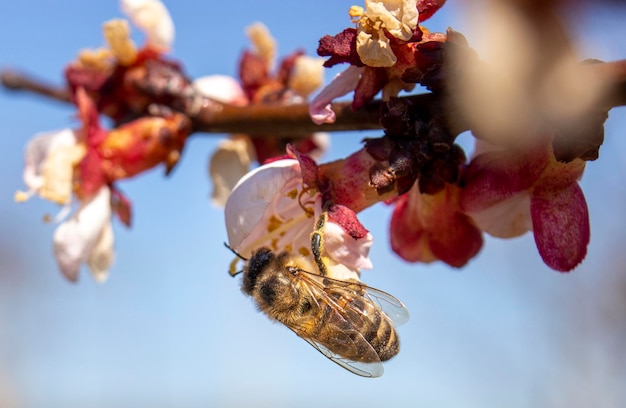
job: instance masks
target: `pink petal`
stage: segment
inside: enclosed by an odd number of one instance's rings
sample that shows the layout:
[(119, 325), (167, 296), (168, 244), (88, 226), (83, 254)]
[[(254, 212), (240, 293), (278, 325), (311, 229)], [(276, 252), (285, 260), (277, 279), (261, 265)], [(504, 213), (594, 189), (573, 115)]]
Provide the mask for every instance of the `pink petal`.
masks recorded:
[(341, 226), (332, 222), (327, 222), (324, 229), (324, 247), (328, 254), (336, 261), (352, 270), (371, 269), (372, 265), (371, 261), (368, 256), (370, 248), (373, 242), (373, 237), (369, 232), (359, 239), (355, 239), (348, 234)]
[(294, 145), (288, 144), (286, 147), (287, 152), (290, 156), (295, 157), (298, 161), (300, 165), (300, 170), (303, 183), (306, 187), (315, 189), (318, 188), (318, 167), (316, 162), (309, 155), (302, 153), (296, 149)]
[(125, 226), (130, 228), (132, 223), (132, 204), (128, 198), (118, 189), (112, 186), (111, 197), (111, 203), (112, 211), (117, 215), (120, 220)]
[(419, 0), (417, 6), (419, 13), (419, 21), (421, 22), (430, 18), (437, 10), (443, 6), (446, 0)]
[(588, 208), (582, 190), (578, 184), (573, 184), (569, 187), (556, 191), (548, 189), (536, 190), (531, 199), (531, 211), (535, 241), (540, 254), (545, 263), (552, 268), (561, 272), (567, 272), (573, 269), (585, 258), (590, 237), (590, 230)]
[(412, 262), (429, 262), (440, 260), (454, 267), (461, 267), (477, 254), (483, 243), (481, 231), (477, 228), (469, 217), (458, 211), (457, 202), (458, 188), (447, 184), (445, 189), (435, 195), (421, 194), (416, 186), (398, 200), (392, 216), (390, 231), (392, 249), (405, 260)]
[(538, 149), (531, 151), (509, 150), (484, 153), (477, 156), (471, 161), (464, 174), (464, 182), (465, 186), (461, 194), (460, 205), (464, 212), (478, 212), (509, 198), (516, 193), (530, 189), (539, 178), (549, 162), (545, 149)]
[(483, 244), (482, 234), (466, 215), (457, 212), (446, 220), (436, 232), (430, 235), (430, 247), (432, 252), (437, 258), (451, 266), (459, 268), (463, 266), (478, 253)]
[(360, 239), (366, 236), (368, 232), (358, 219), (355, 212), (343, 205), (339, 204), (336, 204), (331, 206), (328, 212), (329, 216), (329, 220), (340, 225), (346, 233), (356, 240)]
[(361, 76), (356, 86), (352, 106), (352, 110), (357, 110), (371, 101), (374, 97), (385, 85), (388, 81), (387, 69), (367, 66), (363, 68)]
[(408, 204), (408, 195), (406, 194), (398, 198), (392, 214), (390, 225), (390, 238), (392, 250), (402, 258), (409, 262), (423, 262), (428, 263), (437, 260), (437, 257), (433, 255), (429, 245), (427, 233), (422, 224), (413, 213), (414, 209), (410, 208)]
[(358, 83), (363, 67), (350, 66), (342, 72), (336, 75), (330, 83), (318, 94), (312, 99), (309, 109), (309, 113), (313, 122), (317, 124), (330, 123), (334, 123), (336, 118), (335, 112), (332, 110), (331, 103), (333, 100), (346, 94), (354, 90)]

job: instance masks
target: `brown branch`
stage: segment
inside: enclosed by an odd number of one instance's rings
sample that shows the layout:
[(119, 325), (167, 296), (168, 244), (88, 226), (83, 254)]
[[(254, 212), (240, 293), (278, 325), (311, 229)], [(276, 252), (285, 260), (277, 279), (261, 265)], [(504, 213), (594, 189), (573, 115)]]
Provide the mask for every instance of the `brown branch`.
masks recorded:
[(44, 96), (54, 100), (69, 103), (70, 101), (70, 96), (69, 92), (66, 88), (53, 86), (43, 82), (28, 75), (23, 74), (13, 70), (5, 69), (0, 72), (0, 78), (3, 85), (6, 88), (13, 91), (26, 91)]
[[(309, 134), (315, 132), (325, 132), (381, 129), (380, 118), (380, 100), (376, 100), (357, 111), (352, 110), (350, 102), (340, 102), (331, 104), (336, 114), (336, 122), (330, 124), (316, 125), (310, 118), (307, 104), (283, 106), (268, 106), (260, 105), (241, 107), (221, 105), (217, 108), (208, 106), (204, 107), (193, 117), (197, 131), (215, 133), (276, 134)], [(432, 104), (435, 99), (433, 94), (423, 94), (409, 97), (418, 101), (417, 105), (426, 107)]]
[[(351, 109), (349, 101), (332, 104), (338, 118), (334, 124), (316, 125), (311, 121), (308, 112), (308, 105), (274, 106), (257, 106), (238, 107), (223, 105), (205, 98), (200, 105), (187, 112), (194, 122), (194, 129), (199, 132), (214, 133), (239, 133), (265, 135), (295, 134), (300, 133), (304, 134), (321, 131), (326, 132), (380, 129), (380, 100), (376, 100), (356, 112)], [(585, 69), (593, 69), (593, 74), (607, 79), (608, 89), (601, 101), (601, 105), (608, 108), (626, 105), (626, 59), (612, 62), (585, 65)], [(5, 87), (14, 91), (26, 91), (45, 96), (65, 103), (70, 101), (69, 93), (66, 88), (52, 86), (26, 75), (10, 70), (3, 70), (0, 74), (0, 79)], [(439, 98), (431, 93), (406, 97), (412, 99), (415, 108), (431, 111), (437, 106), (441, 106)], [(448, 111), (447, 116), (451, 133), (456, 134), (467, 128), (459, 116)]]

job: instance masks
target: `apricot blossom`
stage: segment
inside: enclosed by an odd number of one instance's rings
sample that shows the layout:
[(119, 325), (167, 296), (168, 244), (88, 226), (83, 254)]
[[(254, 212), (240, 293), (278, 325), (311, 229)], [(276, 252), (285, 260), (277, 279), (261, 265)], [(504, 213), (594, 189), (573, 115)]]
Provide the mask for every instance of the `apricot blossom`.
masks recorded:
[(578, 181), (582, 175), (585, 167), (585, 162), (579, 158), (567, 163), (557, 162), (549, 146), (540, 146), (530, 149), (514, 149), (499, 151), (491, 151), (480, 154), (473, 159), (465, 172), (464, 181), (465, 185), (460, 199), (461, 207), (477, 224), (483, 230), (493, 236), (507, 238), (517, 236), (532, 230), (539, 253), (546, 264), (557, 271), (566, 272), (576, 267), (585, 257), (590, 237), (590, 229), (587, 205)]
[[(304, 162), (288, 158), (268, 163), (252, 171), (242, 178), (229, 196), (225, 206), (225, 219), (230, 247), (242, 256), (249, 258), (253, 251), (261, 247), (267, 247), (274, 251), (285, 251), (303, 256), (314, 266), (310, 237), (315, 227), (315, 221), (322, 211), (322, 194), (306, 184), (316, 169), (313, 161)], [(345, 279), (358, 279), (361, 268), (372, 268), (368, 255), (373, 238), (359, 223), (356, 228), (348, 225), (348, 221), (358, 222), (354, 213), (344, 207), (339, 206), (330, 211), (323, 233), (325, 243), (324, 248), (330, 261), (329, 274), (332, 278)]]
[(454, 267), (462, 267), (477, 254), (483, 245), (482, 233), (471, 219), (461, 211), (458, 200), (461, 192), (460, 188), (453, 184), (446, 183), (442, 190), (434, 194), (420, 193), (419, 184), (415, 183), (411, 189), (396, 200), (390, 226), (391, 247), (400, 257), (410, 262), (422, 262), (427, 263), (440, 260)]

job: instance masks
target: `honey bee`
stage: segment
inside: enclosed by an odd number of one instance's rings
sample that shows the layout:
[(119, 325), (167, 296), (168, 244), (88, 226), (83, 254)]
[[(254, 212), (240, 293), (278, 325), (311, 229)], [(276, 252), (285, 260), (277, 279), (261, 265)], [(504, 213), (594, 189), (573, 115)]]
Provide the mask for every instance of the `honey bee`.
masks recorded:
[[(285, 325), (331, 360), (355, 374), (365, 377), (379, 377), (384, 373), (382, 362), (391, 359), (399, 352), (399, 339), (394, 327), (408, 321), (408, 312), (402, 303), (391, 295), (368, 286), (358, 281), (338, 280), (326, 276), (328, 259), (323, 255), (323, 236), (321, 232), (325, 219), (324, 213), (316, 224), (315, 230), (311, 235), (312, 248), (315, 260), (315, 264), (308, 259), (285, 252), (276, 253), (265, 247), (255, 250), (249, 260), (237, 255), (247, 262), (243, 270), (242, 291), (253, 298), (258, 308), (270, 318)], [(311, 272), (317, 266), (320, 273)]]

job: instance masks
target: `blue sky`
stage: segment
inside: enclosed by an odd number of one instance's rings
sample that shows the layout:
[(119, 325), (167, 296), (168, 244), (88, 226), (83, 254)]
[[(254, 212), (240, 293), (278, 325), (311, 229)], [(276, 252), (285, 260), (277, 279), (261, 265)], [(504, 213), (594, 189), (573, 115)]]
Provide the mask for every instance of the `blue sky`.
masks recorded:
[[(221, 136), (194, 135), (179, 166), (167, 180), (160, 168), (119, 185), (134, 203), (135, 221), (131, 230), (115, 225), (117, 258), (108, 283), (97, 286), (84, 270), (77, 285), (67, 283), (57, 270), (50, 248), (54, 225), (42, 223), (43, 214), (56, 213), (56, 206), (38, 199), (19, 205), (12, 201), (15, 190), (23, 188), (21, 177), (23, 147), (34, 133), (76, 125), (72, 107), (33, 96), (1, 91), (0, 96), (0, 273), (0, 407), (147, 407), (254, 406), (281, 407), (348, 406), (495, 407), (565, 406), (575, 395), (582, 406), (597, 405), (599, 398), (625, 403), (623, 366), (615, 368), (614, 361), (624, 361), (623, 340), (606, 323), (616, 305), (610, 301), (626, 262), (623, 251), (626, 160), (626, 115), (623, 108), (612, 110), (606, 126), (607, 136), (598, 161), (589, 164), (582, 182), (591, 213), (592, 239), (585, 263), (568, 276), (549, 270), (541, 261), (530, 235), (507, 241), (488, 239), (480, 255), (461, 271), (438, 265), (409, 265), (391, 254), (388, 242), (390, 208), (380, 205), (365, 211), (360, 219), (376, 238), (371, 254), (375, 269), (363, 273), (364, 281), (403, 300), (411, 312), (411, 320), (399, 329), (402, 345), (401, 355), (387, 364), (384, 377), (374, 380), (359, 379), (334, 365), (287, 329), (272, 323), (255, 309), (226, 271), (232, 256), (221, 244), (227, 239), (221, 211), (210, 204), (207, 160)], [(266, 24), (279, 42), (279, 56), (300, 48), (313, 55), (320, 36), (337, 33), (350, 24), (346, 11), (353, 1), (286, 2), (245, 0), (240, 2), (166, 2), (176, 25), (177, 36), (172, 56), (182, 61), (191, 77), (213, 74), (235, 75), (239, 53), (248, 45), (243, 28), (257, 20)], [(21, 68), (57, 84), (61, 82), (63, 68), (80, 49), (102, 45), (101, 23), (121, 15), (116, 1), (19, 1), (0, 4), (0, 66)], [(597, 10), (577, 22), (583, 56), (615, 61), (626, 56), (624, 10)], [(426, 26), (437, 32), (451, 26), (472, 36), (458, 1), (452, 1)], [(361, 139), (379, 132), (334, 134), (327, 160), (337, 159), (359, 148)]]

